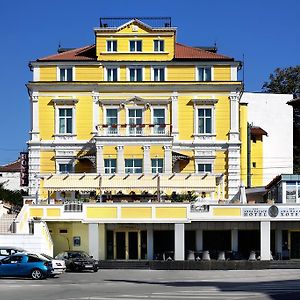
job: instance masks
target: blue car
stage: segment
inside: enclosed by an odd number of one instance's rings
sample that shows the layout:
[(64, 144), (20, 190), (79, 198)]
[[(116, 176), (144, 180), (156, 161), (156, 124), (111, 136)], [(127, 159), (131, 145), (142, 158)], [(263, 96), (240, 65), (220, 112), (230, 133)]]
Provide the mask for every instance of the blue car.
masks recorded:
[(1, 260), (0, 261), (0, 277), (30, 277), (35, 280), (42, 279), (50, 276), (52, 269), (51, 262), (40, 259), (39, 257), (33, 254), (24, 254), (18, 253), (20, 254), (15, 254), (7, 257)]

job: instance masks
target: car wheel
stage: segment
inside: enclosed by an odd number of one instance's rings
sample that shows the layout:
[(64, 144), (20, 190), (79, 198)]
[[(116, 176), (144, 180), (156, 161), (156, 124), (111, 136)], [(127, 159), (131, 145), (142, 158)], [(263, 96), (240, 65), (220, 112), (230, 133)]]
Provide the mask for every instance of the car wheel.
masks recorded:
[(44, 278), (44, 276), (41, 270), (39, 269), (33, 269), (31, 272), (31, 278), (35, 280), (39, 280)]
[(96, 266), (93, 270), (94, 272), (98, 272), (98, 268)]

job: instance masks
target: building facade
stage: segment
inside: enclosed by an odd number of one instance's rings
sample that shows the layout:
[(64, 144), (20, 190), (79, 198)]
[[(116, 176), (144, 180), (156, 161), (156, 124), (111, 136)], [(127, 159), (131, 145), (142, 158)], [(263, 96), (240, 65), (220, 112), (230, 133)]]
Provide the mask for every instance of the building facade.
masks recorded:
[[(232, 58), (217, 53), (216, 49), (185, 46), (176, 41), (176, 28), (172, 27), (170, 18), (159, 18), (154, 26), (151, 18), (147, 20), (127, 20), (117, 24), (115, 19), (101, 19), (100, 27), (94, 30), (96, 44), (74, 49), (59, 49), (59, 53), (30, 62), (33, 78), (27, 85), (30, 97), (32, 120), (29, 143), (29, 196), (18, 220), (21, 224), (33, 218), (45, 220), (53, 240), (55, 254), (67, 248), (86, 250), (96, 257), (102, 259), (161, 259), (169, 255), (170, 259), (184, 260), (187, 251), (217, 250), (240, 251), (246, 258), (248, 249), (260, 251), (262, 259), (270, 259), (271, 235), (271, 223), (268, 214), (264, 220), (257, 215), (247, 215), (247, 205), (231, 204), (240, 193), (240, 187), (247, 184), (248, 176), (252, 168), (250, 155), (260, 155), (266, 133), (261, 127), (249, 129), (247, 103), (240, 102), (243, 86), (237, 75), (240, 63)], [(262, 178), (263, 167), (258, 167), (255, 171), (258, 177)], [(197, 205), (188, 202), (197, 198)], [(276, 238), (278, 248), (281, 240)], [(184, 203), (171, 203), (180, 200)]]

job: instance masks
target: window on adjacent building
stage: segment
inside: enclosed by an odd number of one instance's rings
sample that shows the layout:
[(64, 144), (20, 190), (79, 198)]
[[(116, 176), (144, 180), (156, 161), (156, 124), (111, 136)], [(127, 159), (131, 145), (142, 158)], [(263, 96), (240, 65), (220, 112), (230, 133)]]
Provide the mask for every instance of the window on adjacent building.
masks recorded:
[(129, 77), (130, 81), (143, 81), (143, 69), (140, 67), (135, 67), (137, 68), (130, 67), (129, 70)]
[(142, 41), (140, 40), (133, 40), (128, 42), (131, 44), (129, 44), (130, 48), (130, 52), (141, 52), (142, 50)]
[(128, 112), (129, 133), (129, 134), (134, 135), (138, 135), (142, 134), (142, 126), (143, 116), (142, 109), (129, 109)]
[(59, 134), (69, 134), (73, 133), (73, 109), (71, 108), (59, 108)]
[(212, 164), (208, 163), (201, 163), (199, 164), (198, 165), (198, 173), (211, 173), (212, 171)]
[(106, 43), (106, 51), (109, 52), (117, 52), (117, 41), (115, 40), (107, 40)]
[(156, 81), (165, 81), (165, 68), (163, 67), (154, 67), (153, 70), (153, 80)]
[(151, 159), (152, 173), (163, 173), (163, 159), (161, 158), (154, 158), (156, 159)]
[(164, 52), (164, 40), (154, 40), (154, 51), (157, 52)]
[(165, 109), (161, 108), (156, 108), (154, 109), (153, 110), (153, 117), (154, 133), (159, 134), (164, 134), (165, 132)]
[(59, 71), (60, 76), (59, 80), (62, 81), (73, 81), (73, 68), (71, 67), (69, 68), (60, 68)]
[(125, 159), (125, 173), (142, 173), (142, 166), (143, 160), (141, 159)]
[(286, 182), (286, 203), (296, 203), (297, 201), (297, 187), (296, 182), (290, 181), (288, 182)]
[(212, 108), (199, 108), (198, 111), (198, 133), (201, 134), (211, 134), (212, 132)]
[(211, 77), (212, 73), (211, 67), (199, 67), (198, 70), (198, 80), (201, 81), (211, 81), (212, 75)]
[(104, 159), (104, 166), (105, 174), (112, 174), (116, 173), (116, 159)]
[(73, 167), (72, 163), (60, 163), (59, 166), (59, 173), (72, 173), (73, 169)]
[(117, 126), (118, 122), (118, 109), (114, 108), (108, 108), (110, 109), (106, 109), (106, 125), (108, 125), (108, 129), (107, 129), (109, 134), (117, 134), (118, 130)]
[(107, 68), (106, 69), (106, 80), (109, 81), (114, 81), (114, 82), (118, 81), (118, 68), (116, 67), (109, 68), (111, 67)]

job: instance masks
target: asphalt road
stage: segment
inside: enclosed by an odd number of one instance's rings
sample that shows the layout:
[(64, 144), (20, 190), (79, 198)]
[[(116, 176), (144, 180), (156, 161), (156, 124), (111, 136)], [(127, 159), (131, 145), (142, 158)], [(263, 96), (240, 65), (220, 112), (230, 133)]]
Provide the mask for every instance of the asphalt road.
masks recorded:
[(214, 299), (243, 300), (273, 299), (277, 300), (288, 299), (300, 299), (300, 270), (275, 270), (219, 271), (170, 271), (136, 270), (99, 270), (99, 273), (66, 273), (57, 278), (35, 281), (30, 279), (0, 278), (0, 300), (42, 300), (46, 299), (65, 300), (110, 300), (114, 299), (131, 300), (143, 299), (164, 300)]

